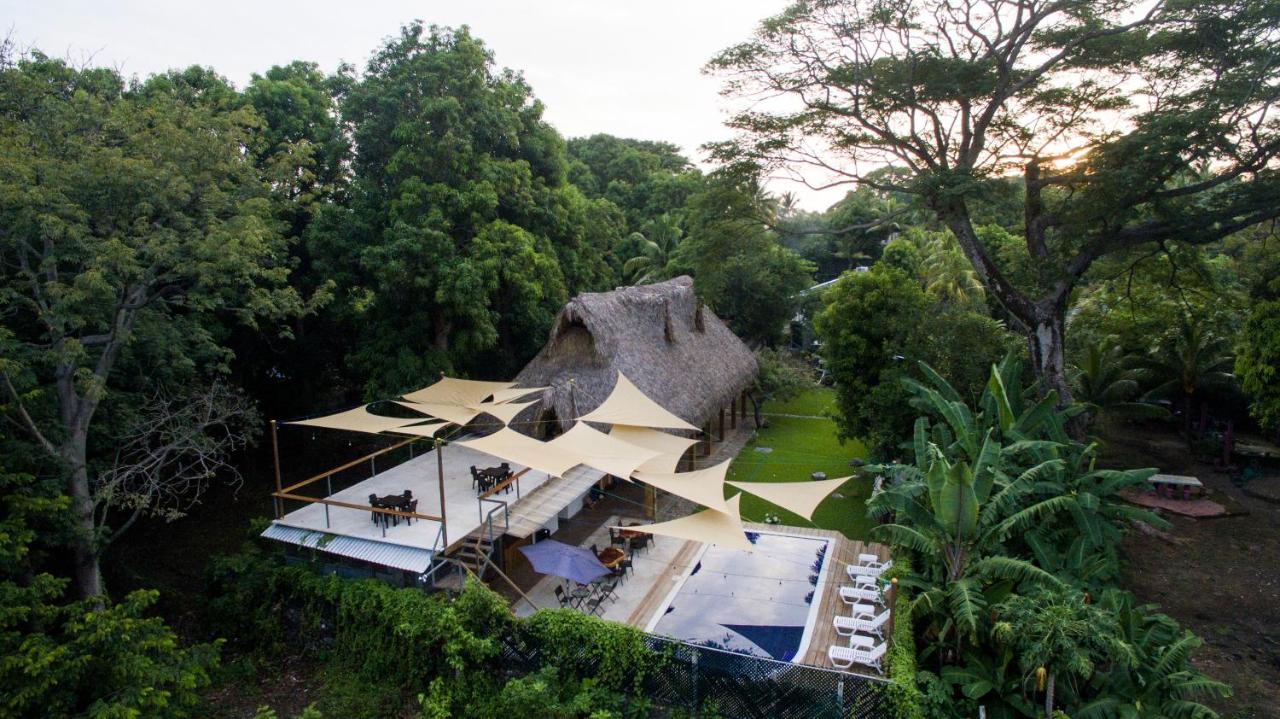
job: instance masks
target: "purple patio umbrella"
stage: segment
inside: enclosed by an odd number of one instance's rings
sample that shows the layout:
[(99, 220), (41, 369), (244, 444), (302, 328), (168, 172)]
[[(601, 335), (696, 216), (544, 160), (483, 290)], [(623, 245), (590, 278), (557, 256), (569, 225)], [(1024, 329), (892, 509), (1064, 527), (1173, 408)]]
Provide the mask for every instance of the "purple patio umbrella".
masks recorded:
[(568, 579), (584, 584), (611, 572), (589, 550), (549, 539), (518, 548), (529, 560), (535, 571)]

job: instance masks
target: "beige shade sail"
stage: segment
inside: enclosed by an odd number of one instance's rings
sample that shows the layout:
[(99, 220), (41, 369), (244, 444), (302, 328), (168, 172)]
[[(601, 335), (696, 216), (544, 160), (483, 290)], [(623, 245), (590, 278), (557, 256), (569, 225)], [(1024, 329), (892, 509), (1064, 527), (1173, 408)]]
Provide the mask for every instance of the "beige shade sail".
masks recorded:
[(812, 515), (821, 502), (853, 477), (847, 477), (818, 481), (772, 482), (726, 482), (731, 486), (747, 492), (812, 521)]
[(479, 411), (468, 407), (442, 403), (423, 403), (408, 401), (393, 400), (398, 404), (413, 410), (427, 414), (434, 418), (461, 425), (467, 424), (478, 415)]
[(619, 371), (614, 389), (600, 406), (578, 419), (596, 422), (654, 428), (683, 429), (698, 431), (696, 427), (667, 410), (644, 394)]
[(577, 422), (565, 433), (547, 443), (579, 458), (580, 463), (620, 478), (629, 479), (639, 466), (659, 456), (656, 451), (629, 443), (599, 431), (581, 422)]
[(495, 392), (514, 387), (514, 382), (500, 382), (467, 380), (445, 377), (438, 382), (422, 389), (404, 395), (404, 399), (417, 403), (440, 404), (459, 406), (480, 403)]
[(396, 434), (400, 434), (431, 438), (444, 429), (452, 425), (450, 422), (429, 422), (427, 423), (404, 426), (395, 428), (389, 431)]
[(563, 476), (568, 470), (581, 463), (579, 458), (563, 450), (532, 438), (508, 428), (504, 428), (490, 435), (474, 439), (457, 441), (453, 444), (465, 446), (515, 464), (521, 465), (557, 477)]
[(509, 424), (522, 410), (536, 403), (530, 402), (521, 403), (509, 402), (507, 403), (486, 403), (470, 405), (468, 409), (476, 410), (485, 414), (490, 415), (500, 420), (505, 424)]
[(739, 506), (741, 495), (736, 495), (727, 502), (728, 512), (710, 509), (670, 521), (653, 524), (618, 528), (641, 531), (652, 534), (679, 538), (692, 541), (710, 543), (739, 550), (752, 551), (752, 546), (745, 536), (739, 513)]
[(701, 469), (680, 473), (655, 473), (638, 471), (633, 475), (636, 480), (709, 508), (724, 511), (729, 511), (724, 498), (725, 477), (732, 460), (727, 460), (718, 464)]
[(492, 403), (499, 404), (509, 402), (526, 396), (531, 393), (545, 391), (550, 387), (539, 387), (523, 388), (513, 387), (508, 389), (503, 389), (493, 392)]
[(369, 412), (366, 405), (330, 415), (292, 422), (286, 422), (286, 424), (326, 428), (375, 434), (422, 422), (425, 418), (399, 418), (376, 415)]
[(689, 447), (697, 443), (696, 439), (674, 435), (660, 430), (626, 425), (614, 425), (609, 434), (612, 436), (632, 444), (657, 451), (659, 455), (653, 459), (639, 466), (637, 470), (660, 473), (674, 473), (680, 460)]

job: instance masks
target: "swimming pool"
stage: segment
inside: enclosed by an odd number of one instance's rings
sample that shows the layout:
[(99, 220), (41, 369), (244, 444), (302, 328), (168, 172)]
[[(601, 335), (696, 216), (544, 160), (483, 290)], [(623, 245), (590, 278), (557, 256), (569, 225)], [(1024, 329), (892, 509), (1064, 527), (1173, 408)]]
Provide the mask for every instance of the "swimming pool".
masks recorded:
[(684, 576), (649, 621), (647, 631), (714, 648), (786, 661), (804, 655), (817, 613), (814, 597), (819, 596), (826, 580), (828, 540), (764, 532), (752, 532), (747, 535), (755, 549), (751, 553), (707, 544)]

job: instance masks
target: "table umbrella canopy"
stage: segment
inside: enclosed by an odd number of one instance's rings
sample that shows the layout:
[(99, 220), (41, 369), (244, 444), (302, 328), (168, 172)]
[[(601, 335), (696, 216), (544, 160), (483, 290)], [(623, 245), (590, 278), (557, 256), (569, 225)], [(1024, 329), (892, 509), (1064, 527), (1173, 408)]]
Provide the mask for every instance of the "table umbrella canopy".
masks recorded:
[(572, 580), (584, 584), (603, 576), (610, 572), (590, 550), (548, 539), (518, 548), (529, 560), (535, 571)]

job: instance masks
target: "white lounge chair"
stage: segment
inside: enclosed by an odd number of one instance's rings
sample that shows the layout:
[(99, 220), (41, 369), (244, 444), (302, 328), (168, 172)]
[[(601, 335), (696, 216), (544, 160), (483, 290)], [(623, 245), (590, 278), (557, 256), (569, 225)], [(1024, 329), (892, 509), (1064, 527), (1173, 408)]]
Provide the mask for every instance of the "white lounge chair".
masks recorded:
[(874, 604), (869, 604), (857, 603), (850, 606), (850, 616), (862, 616), (873, 617), (876, 613)]
[(867, 615), (839, 616), (834, 617), (833, 622), (837, 634), (841, 636), (851, 636), (859, 632), (866, 634), (873, 634), (883, 639), (883, 628), (890, 616), (890, 610), (886, 608), (876, 616)]
[(840, 597), (846, 604), (853, 605), (857, 603), (868, 602), (884, 605), (884, 599), (881, 592), (878, 588), (863, 586), (851, 586), (845, 585), (840, 587)]
[(847, 646), (833, 645), (829, 647), (828, 656), (833, 666), (838, 669), (849, 669), (854, 663), (871, 667), (881, 673), (881, 661), (887, 649), (887, 644), (883, 642), (876, 644), (866, 644), (858, 642)]
[[(884, 572), (892, 567), (892, 560), (890, 559), (883, 563), (875, 565), (851, 564), (847, 565), (846, 569), (848, 576), (852, 579), (859, 577), (870, 577), (877, 578)], [(864, 556), (875, 556), (873, 555), (861, 555)]]

